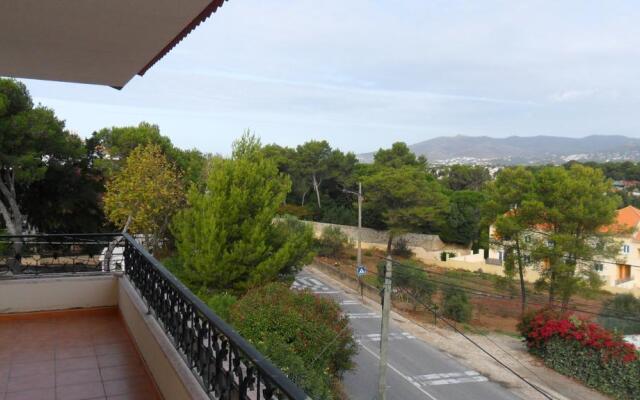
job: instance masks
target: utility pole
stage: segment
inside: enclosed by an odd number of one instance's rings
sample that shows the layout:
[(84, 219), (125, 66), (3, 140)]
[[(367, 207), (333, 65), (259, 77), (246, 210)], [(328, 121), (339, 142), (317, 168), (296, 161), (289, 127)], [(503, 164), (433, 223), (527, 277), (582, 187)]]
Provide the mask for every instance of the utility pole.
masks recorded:
[[(362, 190), (362, 186), (361, 182), (358, 182), (358, 192), (350, 191), (352, 190), (343, 189), (343, 192), (352, 194), (357, 196), (358, 202), (358, 219), (357, 242), (357, 263), (356, 268), (362, 266), (362, 254), (361, 241), (362, 219), (362, 205), (363, 201)], [(360, 287), (361, 297), (363, 297), (363, 284), (360, 276), (358, 276), (359, 285)]]
[(358, 266), (362, 265), (362, 259), (361, 240), (362, 218), (362, 204), (363, 200), (362, 193), (362, 185), (360, 181), (358, 184), (358, 194), (357, 192), (358, 200), (358, 220), (357, 243), (357, 264)]
[(389, 254), (386, 261), (384, 287), (382, 309), (381, 330), (380, 351), (379, 374), (378, 400), (386, 400), (386, 377), (388, 354), (389, 318), (390, 320), (391, 298), (392, 266), (392, 262), (391, 255)]

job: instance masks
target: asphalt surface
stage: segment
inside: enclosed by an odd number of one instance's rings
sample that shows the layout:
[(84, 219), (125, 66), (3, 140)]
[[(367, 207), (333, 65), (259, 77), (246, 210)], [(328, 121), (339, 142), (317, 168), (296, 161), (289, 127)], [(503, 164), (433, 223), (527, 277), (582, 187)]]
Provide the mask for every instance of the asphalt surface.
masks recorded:
[[(490, 400), (519, 399), (514, 394), (478, 373), (464, 366), (447, 354), (432, 347), (421, 340), (402, 330), (401, 324), (391, 318), (389, 346), (389, 360), (387, 376), (387, 400)], [(324, 296), (330, 297), (339, 302), (345, 313), (349, 316), (355, 337), (359, 345), (359, 351), (355, 358), (355, 369), (345, 374), (343, 381), (345, 388), (351, 400), (373, 400), (377, 398), (380, 332), (381, 317), (378, 311), (366, 306), (357, 295), (346, 292), (330, 284), (306, 268), (297, 277), (292, 287), (301, 289), (305, 288)]]

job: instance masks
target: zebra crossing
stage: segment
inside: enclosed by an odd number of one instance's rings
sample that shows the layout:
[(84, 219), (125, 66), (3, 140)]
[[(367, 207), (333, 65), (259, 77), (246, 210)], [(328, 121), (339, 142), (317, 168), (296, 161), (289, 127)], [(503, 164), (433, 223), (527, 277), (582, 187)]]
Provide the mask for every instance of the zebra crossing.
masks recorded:
[[(391, 332), (389, 335), (389, 341), (411, 339), (415, 339), (416, 337), (407, 332), (403, 332), (399, 333)], [(364, 340), (376, 342), (380, 342), (381, 334), (379, 333), (373, 333), (371, 334), (359, 335), (357, 340), (359, 343)]]
[(320, 281), (312, 277), (298, 276), (292, 284), (292, 288), (296, 290), (303, 290), (307, 289), (314, 293), (319, 294), (337, 294), (341, 292), (327, 286)]
[(434, 386), (455, 384), (468, 383), (486, 382), (489, 380), (478, 372), (471, 370), (461, 372), (435, 373), (410, 377), (412, 383), (417, 386)]

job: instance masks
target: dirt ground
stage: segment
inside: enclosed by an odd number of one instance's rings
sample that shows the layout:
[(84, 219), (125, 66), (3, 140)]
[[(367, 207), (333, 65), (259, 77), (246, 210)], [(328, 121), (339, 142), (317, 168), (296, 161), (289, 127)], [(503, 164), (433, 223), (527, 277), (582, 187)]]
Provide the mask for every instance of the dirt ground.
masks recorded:
[[(474, 310), (472, 320), (466, 325), (482, 331), (489, 331), (517, 335), (517, 326), (521, 317), (521, 306), (518, 282), (514, 282), (512, 288), (496, 286), (496, 277), (490, 274), (448, 269), (433, 265), (429, 265), (411, 260), (412, 263), (419, 265), (428, 272), (431, 279), (449, 284), (472, 289), (472, 292), (467, 291)], [(355, 264), (356, 249), (348, 249), (345, 253), (337, 257), (317, 257), (320, 261), (338, 268), (350, 276), (356, 277)], [(376, 265), (380, 263), (384, 257), (384, 251), (370, 249), (363, 252), (363, 264), (367, 266), (368, 274), (364, 277), (365, 282), (375, 286), (377, 282), (376, 274), (377, 270)], [(595, 299), (590, 299), (575, 295), (569, 307), (596, 313), (601, 311), (604, 301), (609, 298), (610, 294), (604, 292)], [(413, 306), (396, 301), (397, 306), (403, 308), (413, 319), (423, 322), (433, 322), (433, 314), (421, 306), (413, 312)], [(543, 308), (547, 304), (546, 293), (536, 292), (532, 284), (527, 284), (526, 288), (529, 298), (528, 310)], [(408, 262), (407, 258), (399, 257), (393, 257), (399, 263)], [(577, 314), (587, 317), (593, 317), (593, 314), (578, 313)], [(439, 304), (439, 293), (432, 299)]]

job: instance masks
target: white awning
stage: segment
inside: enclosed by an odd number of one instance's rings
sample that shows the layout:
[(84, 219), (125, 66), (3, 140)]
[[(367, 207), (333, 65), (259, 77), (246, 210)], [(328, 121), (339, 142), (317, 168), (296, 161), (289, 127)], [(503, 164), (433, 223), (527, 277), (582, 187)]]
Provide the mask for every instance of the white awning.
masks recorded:
[(225, 0), (1, 0), (0, 5), (0, 76), (99, 84), (121, 88), (136, 74), (143, 74), (192, 30), (220, 7)]

